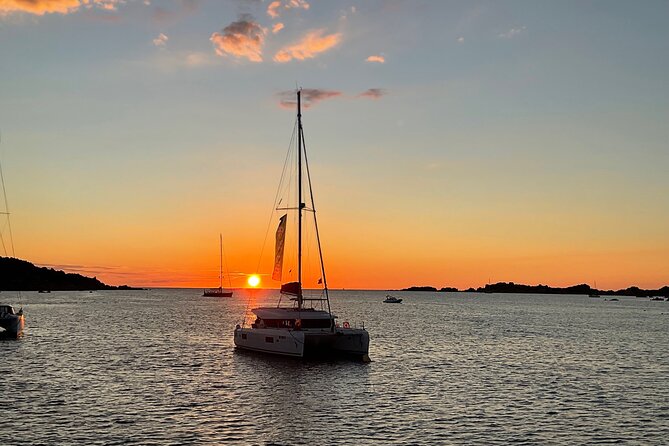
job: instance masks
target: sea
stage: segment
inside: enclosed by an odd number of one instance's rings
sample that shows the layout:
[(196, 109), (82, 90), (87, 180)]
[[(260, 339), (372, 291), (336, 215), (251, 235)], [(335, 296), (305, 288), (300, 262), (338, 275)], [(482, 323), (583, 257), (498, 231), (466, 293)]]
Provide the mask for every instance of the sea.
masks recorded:
[(154, 289), (138, 291), (0, 293), (0, 301), (24, 307), (27, 331), (21, 340), (0, 340), (0, 445), (505, 445), (509, 444), (554, 445), (612, 444), (639, 445), (669, 445), (669, 302), (623, 296), (614, 301), (586, 296), (408, 292), (391, 292), (404, 300), (401, 304), (382, 304), (387, 291), (331, 291), (331, 306), (339, 321), (367, 328), (371, 339), (369, 364), (347, 360), (301, 360), (235, 351), (232, 331), (254, 305), (275, 304), (274, 291), (236, 290), (233, 298), (206, 298), (196, 289)]

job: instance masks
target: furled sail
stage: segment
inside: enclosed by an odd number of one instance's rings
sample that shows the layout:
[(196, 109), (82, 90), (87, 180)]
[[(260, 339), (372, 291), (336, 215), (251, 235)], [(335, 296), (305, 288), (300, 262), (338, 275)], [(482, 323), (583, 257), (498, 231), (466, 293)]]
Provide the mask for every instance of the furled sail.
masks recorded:
[(282, 284), (282, 285), (280, 290), (281, 294), (296, 296), (300, 295), (301, 288), (299, 282), (288, 282), (290, 283)]
[(284, 250), (285, 241), (286, 225), (287, 214), (284, 214), (281, 218), (276, 232), (275, 247), (275, 258), (274, 267), (272, 275), (272, 279), (275, 280), (280, 281), (282, 277), (282, 270)]

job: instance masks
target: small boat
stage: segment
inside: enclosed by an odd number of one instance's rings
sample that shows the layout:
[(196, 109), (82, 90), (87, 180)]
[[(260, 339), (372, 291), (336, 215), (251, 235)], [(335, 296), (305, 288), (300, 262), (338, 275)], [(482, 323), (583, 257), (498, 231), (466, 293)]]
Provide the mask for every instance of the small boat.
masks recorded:
[(650, 298), (651, 301), (664, 301), (664, 298), (657, 296)]
[(219, 234), (220, 248), (220, 259), (219, 282), (219, 287), (212, 289), (205, 289), (203, 293), (203, 297), (232, 297), (234, 292), (230, 290), (226, 290), (222, 287), (223, 273), (223, 255), (222, 238), (222, 234)]
[(38, 293), (51, 293), (51, 291), (49, 290), (39, 290)]
[(0, 327), (5, 331), (0, 332), (0, 336), (4, 337), (15, 338), (22, 336), (25, 322), (22, 308), (16, 313), (11, 305), (2, 304), (0, 307)]
[[(260, 307), (250, 310), (257, 317), (251, 325), (246, 327), (246, 314), (241, 325), (236, 326), (234, 332), (234, 344), (238, 349), (299, 358), (311, 356), (325, 358), (344, 356), (368, 361), (369, 335), (363, 326), (355, 329), (349, 322), (343, 322), (341, 327), (336, 322), (336, 317), (331, 311), (326, 277), (307, 158), (301, 118), (301, 91), (297, 90), (297, 137), (295, 143), (296, 170), (288, 170), (296, 173), (297, 179), (286, 179), (287, 183), (280, 182), (279, 191), (287, 184), (295, 185), (296, 190), (275, 201), (275, 210), (282, 212), (275, 236), (275, 252), (272, 279), (281, 282), (277, 305), (273, 307)], [(291, 268), (284, 268), (284, 249), (289, 238)], [(317, 249), (308, 250), (302, 245), (309, 241), (317, 245)], [(291, 230), (287, 232), (288, 212), (296, 217), (291, 219)], [(302, 283), (310, 283), (313, 278), (313, 289), (305, 290)], [(313, 228), (315, 236), (307, 238), (303, 233)], [(282, 304), (282, 296), (289, 296), (290, 306)], [(302, 263), (310, 259), (315, 263), (313, 269)], [(292, 268), (294, 260), (297, 268)], [(291, 143), (289, 154), (293, 151)], [(305, 221), (310, 213), (311, 219)], [(304, 250), (307, 260), (303, 259)], [(306, 254), (312, 253), (313, 257)]]
[(594, 288), (590, 288), (589, 297), (594, 298), (598, 298), (600, 297), (599, 290), (597, 290), (597, 285), (595, 280), (594, 284)]
[(390, 295), (386, 295), (386, 297), (384, 301), (382, 302), (387, 303), (401, 303), (403, 299), (402, 298), (398, 298)]

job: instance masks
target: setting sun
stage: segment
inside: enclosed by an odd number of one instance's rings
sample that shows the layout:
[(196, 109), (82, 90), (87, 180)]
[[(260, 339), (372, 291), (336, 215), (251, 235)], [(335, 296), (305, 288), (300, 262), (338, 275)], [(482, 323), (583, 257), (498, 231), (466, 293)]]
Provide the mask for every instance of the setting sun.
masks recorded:
[(247, 280), (248, 285), (252, 287), (256, 287), (258, 286), (260, 282), (260, 278), (259, 276), (254, 274), (255, 275), (250, 275)]

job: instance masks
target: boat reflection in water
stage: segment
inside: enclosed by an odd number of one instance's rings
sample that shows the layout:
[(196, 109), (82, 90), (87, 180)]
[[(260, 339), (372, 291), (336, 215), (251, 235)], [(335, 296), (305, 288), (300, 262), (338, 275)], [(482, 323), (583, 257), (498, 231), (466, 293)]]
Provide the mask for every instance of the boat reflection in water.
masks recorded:
[[(280, 217), (275, 237), (275, 259), (272, 279), (283, 282), (276, 307), (259, 307), (251, 310), (256, 320), (248, 327), (244, 324), (235, 326), (234, 335), (235, 346), (240, 349), (294, 357), (316, 356), (320, 357), (347, 356), (368, 361), (369, 335), (363, 326), (355, 329), (346, 321), (340, 327), (336, 322), (336, 317), (331, 311), (325, 272), (308, 165), (301, 118), (301, 91), (297, 91), (297, 120), (296, 181), (282, 180), (278, 191), (288, 193), (288, 197), (281, 197), (277, 194), (276, 211), (287, 212)], [(313, 236), (309, 238), (317, 244), (318, 266), (315, 270), (318, 277), (314, 289), (306, 290), (302, 286), (306, 281), (303, 260), (303, 247), (306, 232), (311, 229), (307, 226), (305, 214), (311, 214), (314, 219), (309, 219), (313, 225)], [(288, 212), (296, 214), (295, 239), (296, 280), (284, 282), (284, 276), (290, 276), (294, 269), (290, 269), (284, 275), (284, 250), (292, 231), (288, 231)], [(284, 295), (292, 305), (281, 306)], [(296, 191), (285, 191), (291, 185), (295, 187)], [(295, 204), (290, 203), (295, 194), (297, 199)], [(293, 170), (284, 167), (284, 172)]]

